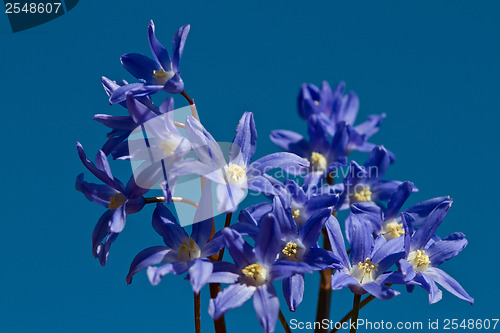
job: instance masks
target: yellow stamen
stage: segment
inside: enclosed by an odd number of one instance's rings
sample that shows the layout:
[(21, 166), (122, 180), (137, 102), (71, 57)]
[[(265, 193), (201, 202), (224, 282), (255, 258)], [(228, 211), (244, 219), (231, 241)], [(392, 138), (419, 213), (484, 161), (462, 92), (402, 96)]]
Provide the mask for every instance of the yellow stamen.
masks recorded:
[(176, 149), (179, 143), (177, 140), (169, 140), (162, 142), (159, 146), (159, 147), (167, 157), (174, 155)]
[(367, 186), (363, 186), (358, 189), (356, 189), (356, 191), (353, 196), (354, 202), (352, 203), (364, 202), (368, 202), (372, 201), (371, 194), (372, 196), (372, 192), (371, 192), (369, 187)]
[(238, 182), (243, 179), (246, 175), (246, 167), (242, 168), (242, 167), (236, 164), (229, 164), (226, 168), (226, 173), (228, 174), (230, 182)]
[(116, 209), (120, 207), (120, 206), (124, 204), (127, 198), (121, 193), (117, 193), (110, 197), (110, 201), (108, 205), (108, 208), (111, 209)]
[(300, 215), (300, 210), (298, 209), (292, 209), (292, 216), (295, 220), (296, 219), (300, 218), (301, 214)]
[(371, 262), (370, 258), (366, 258), (364, 262), (358, 262), (358, 264), (352, 268), (351, 273), (349, 273), (361, 283), (366, 283), (374, 281), (376, 276), (375, 275), (378, 265)]
[(319, 101), (318, 100), (314, 100), (314, 104), (318, 106), (320, 105)]
[(405, 230), (403, 228), (403, 223), (391, 222), (387, 223), (385, 227), (386, 231), (383, 236), (388, 240), (395, 238), (397, 238), (405, 234)]
[(183, 242), (179, 247), (177, 252), (179, 261), (189, 261), (195, 259), (199, 257), (201, 253), (201, 251), (199, 247), (195, 241), (191, 238), (186, 238), (186, 236), (183, 240)]
[(378, 267), (378, 265), (371, 262), (370, 258), (366, 258), (364, 262), (363, 263), (359, 262), (358, 265), (364, 272), (365, 274), (369, 274)]
[(315, 152), (314, 151), (311, 155), (311, 165), (313, 170), (318, 171), (325, 171), (327, 167), (327, 160), (325, 156), (319, 153)]
[(246, 282), (253, 285), (261, 285), (266, 283), (267, 275), (267, 269), (261, 265), (259, 264), (253, 264), (246, 266), (242, 271), (242, 273), (248, 278)]
[(299, 248), (297, 244), (293, 242), (288, 242), (284, 248), (282, 249), (282, 253), (288, 256), (289, 257), (296, 257), (298, 252)]
[(429, 259), (429, 256), (425, 254), (425, 250), (417, 250), (409, 253), (407, 261), (412, 264), (413, 268), (417, 271), (422, 272), (426, 270), (431, 262)]
[(153, 71), (153, 76), (157, 81), (160, 84), (165, 84), (168, 80), (174, 76), (174, 73), (171, 71), (166, 72), (163, 68), (162, 69)]

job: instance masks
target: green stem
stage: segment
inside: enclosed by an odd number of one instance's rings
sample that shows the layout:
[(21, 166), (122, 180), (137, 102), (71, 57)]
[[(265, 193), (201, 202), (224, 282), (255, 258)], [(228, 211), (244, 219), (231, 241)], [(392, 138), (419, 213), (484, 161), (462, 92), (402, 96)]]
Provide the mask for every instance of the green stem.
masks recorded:
[(279, 319), (286, 333), (292, 333), (292, 332), (285, 317), (284, 316), (281, 310), (279, 312)]

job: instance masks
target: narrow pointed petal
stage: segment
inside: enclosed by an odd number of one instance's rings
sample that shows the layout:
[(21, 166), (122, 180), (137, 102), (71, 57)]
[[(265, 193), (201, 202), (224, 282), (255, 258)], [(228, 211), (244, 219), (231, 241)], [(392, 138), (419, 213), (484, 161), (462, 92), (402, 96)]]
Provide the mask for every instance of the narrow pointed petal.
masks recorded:
[(249, 165), (255, 153), (256, 149), (257, 132), (256, 131), (253, 113), (249, 112), (245, 112), (239, 121), (238, 125), (235, 131), (236, 133), (232, 143), (231, 148), (229, 155), (229, 161), (241, 161), (238, 165)]
[(450, 200), (445, 200), (436, 207), (422, 223), (420, 227), (416, 231), (411, 239), (411, 249), (423, 249), (427, 243), (435, 234), (437, 229), (445, 217), (451, 207), (452, 201)]
[(286, 172), (293, 175), (298, 175), (306, 173), (310, 165), (308, 161), (301, 157), (297, 155), (285, 152), (276, 153), (270, 154), (261, 158), (254, 162), (250, 165), (249, 170), (250, 175), (254, 176), (261, 175), (270, 171), (277, 168), (280, 168)]
[(295, 132), (286, 130), (275, 130), (271, 132), (270, 138), (273, 143), (277, 146), (285, 151), (293, 153), (303, 157), (309, 155), (310, 151), (309, 143), (305, 139), (303, 136)]
[(331, 283), (333, 291), (334, 290), (338, 290), (351, 286), (355, 286), (359, 285), (359, 281), (355, 278), (348, 274), (342, 271), (337, 271), (332, 277)]
[(255, 243), (255, 253), (259, 261), (260, 262), (268, 266), (275, 262), (281, 245), (281, 234), (280, 230), (279, 225), (274, 216), (270, 214), (264, 216), (262, 220), (260, 230)]
[(425, 250), (428, 255), (432, 266), (436, 267), (449, 260), (457, 255), (466, 247), (468, 243), (463, 233), (453, 233), (444, 239), (434, 242), (429, 248)]
[(222, 316), (228, 311), (241, 306), (255, 294), (256, 288), (252, 286), (248, 286), (243, 284), (237, 283), (239, 284), (234, 284), (227, 287), (219, 293), (215, 299), (211, 299), (209, 304), (208, 311), (210, 316), (214, 319), (218, 319)]
[(461, 286), (458, 282), (446, 273), (440, 269), (435, 267), (427, 269), (425, 273), (427, 275), (451, 293), (459, 298), (467, 301), (472, 304), (474, 303), (474, 299), (468, 295), (468, 294)]
[(299, 230), (299, 237), (302, 241), (305, 247), (308, 248), (312, 247), (313, 245), (317, 243), (322, 229), (326, 221), (332, 214), (332, 210), (327, 208), (317, 211)]
[(189, 279), (194, 293), (199, 294), (200, 291), (207, 282), (213, 270), (213, 266), (212, 262), (208, 259), (202, 259), (198, 258), (194, 260), (194, 264), (189, 268)]
[(183, 243), (183, 238), (190, 238), (185, 231), (178, 223), (174, 216), (166, 206), (162, 203), (158, 203), (154, 212), (152, 221), (153, 227), (158, 234), (163, 238), (164, 242), (169, 248), (176, 249)]
[(167, 50), (163, 46), (157, 39), (155, 35), (155, 28), (154, 23), (151, 19), (148, 26), (148, 37), (151, 50), (154, 57), (158, 63), (162, 66), (165, 71), (171, 71), (171, 60)]
[(263, 285), (257, 288), (254, 295), (253, 302), (254, 308), (256, 312), (258, 320), (263, 328), (265, 333), (270, 333), (274, 332), (279, 312), (279, 300), (276, 293), (274, 287), (270, 284), (266, 285)]
[(408, 181), (406, 181), (399, 185), (389, 201), (385, 213), (385, 221), (394, 218), (399, 212), (399, 211), (410, 195), (413, 191), (414, 187), (414, 184)]
[(179, 70), (179, 65), (182, 55), (187, 37), (189, 33), (190, 29), (190, 25), (186, 25), (181, 27), (180, 27), (173, 37), (173, 47), (172, 64), (172, 68), (174, 72), (178, 72)]
[(369, 293), (374, 296), (380, 299), (385, 300), (390, 299), (400, 294), (400, 292), (390, 288), (384, 285), (381, 285), (374, 282), (370, 282), (362, 285), (362, 288)]
[(136, 255), (131, 264), (126, 279), (127, 284), (130, 284), (134, 275), (140, 271), (150, 266), (156, 265), (161, 263), (165, 263), (169, 256), (173, 251), (167, 247), (161, 246), (155, 246), (153, 247), (147, 248)]
[(350, 265), (348, 255), (347, 255), (344, 241), (338, 220), (332, 215), (328, 219), (325, 224), (332, 250), (331, 250), (334, 255), (341, 260), (342, 265), (347, 269), (350, 269)]
[(135, 53), (129, 53), (131, 54), (126, 54), (121, 57), (121, 61), (124, 68), (131, 74), (138, 79), (144, 80), (148, 83), (152, 83), (156, 81), (153, 76), (153, 72), (161, 69), (160, 65), (155, 61), (143, 55)]
[(113, 214), (109, 223), (109, 228), (110, 232), (115, 233), (119, 233), (123, 230), (125, 226), (127, 213), (126, 212), (126, 208), (128, 200), (115, 210), (114, 209)]
[(295, 312), (297, 308), (300, 304), (302, 302), (304, 290), (304, 276), (301, 274), (296, 274), (288, 278), (283, 280), (283, 285), (282, 283), (284, 297), (291, 312)]

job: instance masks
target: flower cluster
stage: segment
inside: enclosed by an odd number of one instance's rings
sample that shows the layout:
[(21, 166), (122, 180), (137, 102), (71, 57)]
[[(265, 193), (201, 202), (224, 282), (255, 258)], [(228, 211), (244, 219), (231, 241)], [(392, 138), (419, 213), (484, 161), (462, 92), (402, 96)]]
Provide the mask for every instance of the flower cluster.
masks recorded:
[[(106, 265), (112, 244), (126, 227), (127, 214), (139, 213), (146, 204), (156, 204), (151, 224), (165, 244), (146, 248), (132, 260), (125, 282), (130, 284), (135, 274), (145, 270), (151, 284), (156, 285), (168, 274), (185, 274), (196, 296), (207, 284), (228, 286), (212, 295), (207, 311), (214, 320), (219, 320), (227, 311), (240, 306), (251, 298), (263, 332), (273, 332), (280, 312), (280, 301), (274, 283), (282, 280), (282, 295), (289, 310), (294, 312), (302, 302), (307, 275), (316, 271), (331, 274), (327, 288), (336, 290), (348, 287), (355, 295), (369, 294), (384, 301), (400, 294), (393, 286), (404, 285), (409, 293), (418, 285), (429, 293), (429, 303), (441, 300), (442, 292), (436, 284), (469, 303), (474, 301), (455, 280), (438, 267), (462, 251), (467, 244), (464, 234), (456, 232), (442, 239), (435, 233), (452, 205), (450, 197), (433, 198), (403, 209), (406, 201), (417, 189), (412, 182), (384, 179), (385, 172), (395, 160), (394, 155), (382, 146), (368, 142), (380, 127), (385, 114), (368, 116), (365, 121), (355, 125), (359, 107), (358, 97), (353, 92), (345, 93), (344, 82), (332, 89), (326, 81), (319, 88), (311, 84), (303, 84), (298, 95), (298, 112), (307, 125), (308, 138), (288, 130), (275, 130), (270, 135), (271, 141), (283, 150), (255, 160), (257, 133), (252, 112), (245, 112), (236, 127), (234, 139), (227, 155), (200, 121), (193, 100), (185, 93), (179, 65), (190, 26), (183, 26), (174, 34), (172, 56), (156, 38), (154, 23), (149, 22), (148, 37), (153, 59), (136, 53), (122, 55), (121, 61), (125, 69), (141, 82), (131, 83), (103, 78), (102, 82), (112, 104), (121, 104), (129, 114), (117, 116), (98, 114), (94, 119), (112, 129), (94, 162), (88, 159), (81, 144), (76, 144), (82, 164), (103, 184), (87, 183), (81, 173), (76, 179), (76, 189), (91, 201), (107, 208), (92, 232), (92, 252), (102, 265)], [(129, 135), (138, 128), (159, 117), (164, 118), (153, 127), (154, 139), (150, 143), (164, 153), (156, 169), (146, 169), (139, 180), (134, 174), (125, 185), (112, 174), (108, 159), (128, 160), (145, 153), (131, 149)], [(161, 92), (182, 95), (189, 102), (192, 113), (183, 123), (174, 121), (172, 96), (156, 105), (152, 95)], [(185, 175), (200, 176), (201, 195), (198, 201), (175, 196), (175, 182)], [(172, 212), (172, 202), (192, 204), (196, 212), (189, 234), (179, 221), (182, 217)], [(248, 191), (261, 194), (262, 203), (243, 208), (240, 204)], [(161, 185), (162, 196), (146, 196), (152, 189), (140, 187), (144, 180)], [(347, 158), (352, 150), (370, 153), (362, 165)], [(217, 212), (226, 214), (226, 225), (221, 231), (215, 228), (214, 199)], [(342, 227), (336, 217), (340, 210), (349, 210)], [(286, 175), (282, 178), (273, 177), (269, 172), (279, 167)], [(237, 223), (230, 224), (232, 215), (237, 213)], [(342, 180), (334, 184), (339, 175)]]

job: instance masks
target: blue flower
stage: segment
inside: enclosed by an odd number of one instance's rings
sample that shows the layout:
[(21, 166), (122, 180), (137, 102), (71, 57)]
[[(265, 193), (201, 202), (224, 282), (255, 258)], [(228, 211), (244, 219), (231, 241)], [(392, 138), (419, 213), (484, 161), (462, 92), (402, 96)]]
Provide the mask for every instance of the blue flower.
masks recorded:
[(229, 163), (227, 162), (221, 148), (209, 132), (194, 117), (188, 117), (186, 124), (186, 132), (198, 159), (187, 159), (177, 164), (172, 173), (178, 176), (189, 174), (197, 174), (207, 178), (219, 184), (217, 188), (218, 208), (220, 212), (235, 211), (246, 194), (247, 189), (260, 193), (269, 194), (276, 193), (275, 185), (279, 182), (265, 173), (279, 167), (286, 172), (295, 175), (305, 173), (309, 166), (308, 162), (295, 154), (285, 153), (276, 153), (265, 156), (251, 163), (256, 149), (257, 134), (252, 112), (245, 112), (239, 122), (229, 153)]
[[(325, 124), (328, 120), (320, 115), (314, 114), (308, 118), (308, 127), (309, 141), (299, 134), (292, 131), (284, 130), (276, 130), (272, 131), (270, 138), (272, 142), (285, 151), (296, 154), (310, 161), (310, 166), (311, 177), (318, 180), (324, 177), (325, 174), (329, 174), (339, 167), (346, 165), (347, 161), (345, 156), (348, 148), (349, 138), (349, 131), (345, 122), (341, 122), (335, 125), (335, 132), (329, 133)], [(308, 182), (314, 183), (309, 180)]]
[[(301, 117), (309, 122), (310, 116), (315, 115), (323, 119), (322, 123), (326, 125), (326, 130), (333, 135), (339, 123), (344, 123), (347, 127), (349, 134), (347, 153), (353, 150), (357, 150), (365, 152), (371, 151), (376, 146), (372, 143), (366, 141), (377, 132), (382, 122), (386, 115), (369, 115), (366, 121), (354, 127), (359, 108), (359, 100), (357, 96), (354, 92), (349, 92), (346, 96), (344, 93), (345, 83), (340, 82), (333, 91), (325, 80), (322, 84), (321, 90), (312, 84), (303, 84), (299, 93), (298, 104), (299, 113)], [(391, 154), (391, 159), (395, 158)]]
[[(158, 116), (174, 110), (174, 103), (172, 98), (168, 98), (158, 107), (152, 104), (150, 100), (145, 98), (135, 98), (129, 94), (122, 105), (127, 108), (129, 116), (115, 116), (104, 114), (96, 114), (94, 117), (95, 120), (112, 129), (112, 131), (107, 134), (108, 140), (102, 147), (102, 151), (107, 155), (111, 154), (114, 159), (130, 159), (129, 154), (127, 138), (138, 126)], [(116, 84), (106, 78), (106, 85), (112, 90), (116, 88)]]
[(76, 189), (84, 194), (88, 200), (108, 208), (101, 217), (95, 227), (92, 236), (92, 250), (94, 257), (98, 258), (102, 266), (106, 264), (111, 245), (116, 239), (119, 233), (124, 229), (127, 215), (138, 212), (143, 208), (145, 204), (143, 196), (148, 190), (137, 186), (132, 176), (125, 187), (117, 178), (113, 176), (105, 154), (101, 150), (97, 155), (96, 160), (96, 164), (88, 160), (80, 143), (77, 143), (77, 148), (80, 159), (88, 170), (104, 183), (104, 185), (96, 184), (85, 182), (83, 174), (78, 175), (76, 182)]
[(467, 241), (464, 234), (460, 233), (453, 233), (447, 237), (442, 239), (435, 235), (437, 229), (445, 217), (451, 207), (452, 199), (447, 199), (438, 204), (436, 208), (421, 222), (419, 228), (415, 230), (413, 223), (414, 219), (410, 214), (404, 213), (403, 220), (407, 221), (408, 231), (405, 235), (405, 241), (407, 245), (405, 246), (406, 254), (404, 259), (399, 262), (400, 270), (407, 276), (415, 276), (408, 284), (408, 290), (412, 291), (415, 285), (420, 286), (429, 293), (429, 301), (432, 305), (442, 299), (442, 293), (438, 288), (436, 284), (437, 283), (454, 295), (461, 299), (465, 300), (472, 304), (474, 301), (461, 286), (460, 284), (445, 272), (437, 267), (459, 254), (467, 245)]
[(176, 94), (181, 93), (184, 89), (184, 84), (180, 76), (179, 64), (183, 52), (186, 39), (190, 29), (189, 25), (182, 26), (175, 34), (173, 38), (173, 49), (171, 58), (168, 52), (156, 38), (155, 33), (155, 27), (153, 21), (150, 21), (148, 28), (148, 37), (151, 50), (155, 60), (140, 54), (134, 53), (126, 54), (121, 57), (121, 61), (124, 68), (131, 74), (143, 82), (123, 85), (114, 91), (110, 98), (110, 103), (114, 104), (123, 102), (129, 92), (135, 97), (141, 97), (153, 94), (161, 90), (169, 93)]
[[(351, 204), (363, 202), (379, 204), (382, 201), (389, 201), (396, 191), (398, 187), (402, 182), (398, 181), (382, 179), (386, 172), (391, 162), (391, 158), (389, 152), (382, 146), (377, 146), (372, 151), (363, 167), (359, 166), (355, 161), (351, 161), (348, 175), (344, 178), (343, 185), (343, 189), (341, 195), (342, 209), (348, 208)], [(413, 192), (418, 190), (414, 187)]]
[(231, 284), (218, 294), (216, 298), (211, 300), (208, 309), (210, 316), (214, 319), (218, 319), (228, 311), (242, 305), (253, 296), (253, 304), (259, 321), (265, 332), (273, 332), (278, 318), (279, 308), (279, 300), (272, 282), (285, 279), (293, 275), (310, 272), (308, 265), (291, 261), (284, 261), (276, 260), (281, 248), (281, 233), (277, 220), (270, 214), (263, 217), (260, 230), (253, 249), (238, 232), (230, 228), (222, 229), (225, 245), (235, 263), (219, 262), (214, 264), (214, 271), (208, 282), (227, 283)]
[(326, 227), (333, 252), (336, 257), (340, 258), (343, 268), (337, 271), (332, 278), (332, 289), (337, 290), (345, 287), (349, 287), (353, 293), (361, 294), (369, 293), (380, 299), (389, 299), (399, 294), (399, 292), (392, 289), (385, 285), (385, 283), (394, 283), (393, 280), (404, 284), (406, 277), (401, 273), (397, 271), (387, 271), (404, 256), (404, 241), (402, 237), (395, 238), (388, 241), (382, 236), (374, 239), (369, 229), (365, 228), (365, 223), (361, 222), (358, 218), (352, 218), (350, 223), (346, 224), (346, 235), (351, 247), (350, 261), (348, 257), (339, 224), (335, 217), (331, 216), (326, 223)]
[[(153, 215), (153, 228), (163, 239), (165, 246), (156, 246), (148, 248), (142, 251), (135, 257), (130, 266), (129, 272), (126, 278), (127, 283), (130, 284), (134, 275), (143, 269), (147, 269), (147, 275), (151, 284), (157, 285), (165, 275), (170, 274), (178, 275), (188, 272), (191, 285), (194, 292), (199, 293), (201, 289), (207, 282), (213, 270), (212, 260), (206, 258), (220, 250), (219, 242), (209, 242), (212, 229), (212, 220), (209, 219), (193, 224), (190, 237), (179, 224), (175, 217), (164, 204), (158, 203)], [(198, 222), (197, 216), (207, 209), (211, 209), (211, 204), (202, 198), (199, 205), (194, 220)], [(208, 190), (204, 190), (202, 196), (206, 197), (211, 194), (209, 186), (205, 186)]]

